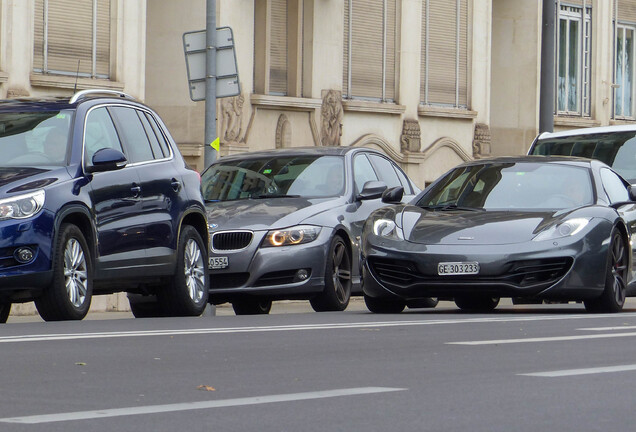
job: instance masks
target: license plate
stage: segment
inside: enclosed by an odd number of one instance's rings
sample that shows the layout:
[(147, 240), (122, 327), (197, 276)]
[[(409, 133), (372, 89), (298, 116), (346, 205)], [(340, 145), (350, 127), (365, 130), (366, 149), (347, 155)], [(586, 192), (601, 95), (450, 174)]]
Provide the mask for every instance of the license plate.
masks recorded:
[(478, 274), (480, 269), (478, 262), (444, 262), (438, 264), (438, 275), (467, 275)]
[(228, 257), (210, 257), (209, 260), (209, 268), (212, 269), (223, 269), (227, 267), (228, 267), (229, 263)]

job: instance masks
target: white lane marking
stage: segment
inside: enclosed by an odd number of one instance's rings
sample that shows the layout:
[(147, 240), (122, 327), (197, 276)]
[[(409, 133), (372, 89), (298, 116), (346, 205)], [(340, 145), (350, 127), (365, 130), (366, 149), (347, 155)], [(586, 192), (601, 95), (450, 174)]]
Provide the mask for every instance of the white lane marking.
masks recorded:
[(517, 374), (520, 376), (547, 377), (559, 377), (583, 375), (607, 373), (627, 371), (631, 371), (636, 370), (636, 363), (631, 365), (623, 365), (603, 367), (562, 370), (543, 372), (531, 373)]
[(288, 402), (317, 399), (394, 392), (408, 390), (404, 388), (369, 387), (353, 388), (311, 392), (262, 396), (221, 400), (192, 402), (134, 407), (63, 413), (6, 418), (0, 418), (0, 422), (7, 423), (34, 424), (94, 419), (134, 415), (149, 414), (228, 407), (284, 402)]
[(588, 335), (568, 336), (546, 337), (529, 338), (507, 339), (491, 340), (473, 341), (451, 342), (447, 342), (448, 345), (469, 345), (473, 346), (482, 345), (494, 345), (505, 344), (526, 343), (543, 342), (566, 341), (592, 339), (628, 337), (636, 337), (636, 332), (630, 332), (628, 333), (594, 334)]
[(632, 330), (636, 329), (636, 326), (617, 326), (613, 327), (608, 327), (588, 328), (580, 328), (576, 330), (583, 331), (606, 331), (627, 330)]
[(343, 323), (317, 324), (278, 326), (245, 327), (223, 328), (209, 328), (178, 330), (172, 329), (143, 331), (108, 332), (86, 333), (56, 334), (25, 335), (0, 337), (0, 343), (50, 341), (133, 337), (214, 334), (262, 332), (295, 331), (312, 330), (371, 328), (455, 324), (495, 323), (504, 322), (522, 322), (585, 319), (614, 318), (627, 319), (636, 317), (636, 313), (621, 313), (623, 314), (571, 315), (561, 316), (547, 315), (516, 317), (492, 317), (434, 320), (371, 322)]

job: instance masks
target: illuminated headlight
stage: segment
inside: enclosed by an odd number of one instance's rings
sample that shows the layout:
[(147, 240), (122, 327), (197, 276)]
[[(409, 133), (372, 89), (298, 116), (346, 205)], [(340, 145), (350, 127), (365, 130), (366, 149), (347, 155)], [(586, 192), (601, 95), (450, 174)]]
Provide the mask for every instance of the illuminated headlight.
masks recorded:
[(378, 219), (373, 222), (373, 232), (376, 236), (387, 237), (393, 237), (401, 239), (402, 235), (401, 231), (393, 220), (387, 219)]
[(293, 227), (279, 230), (272, 230), (267, 233), (263, 243), (263, 247), (274, 247), (303, 244), (314, 241), (318, 236), (321, 230), (321, 227), (308, 225), (301, 225)]
[(574, 218), (554, 225), (539, 233), (533, 240), (536, 241), (543, 241), (566, 237), (575, 235), (585, 228), (592, 218)]
[(7, 219), (22, 219), (30, 217), (38, 213), (42, 209), (45, 199), (45, 194), (44, 190), (38, 190), (38, 191), (5, 199), (0, 200), (0, 220)]

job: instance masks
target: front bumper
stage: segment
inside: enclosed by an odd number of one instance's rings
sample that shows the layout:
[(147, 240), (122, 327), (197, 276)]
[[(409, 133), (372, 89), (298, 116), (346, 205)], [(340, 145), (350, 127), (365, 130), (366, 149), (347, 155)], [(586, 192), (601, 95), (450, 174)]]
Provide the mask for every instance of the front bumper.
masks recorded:
[[(210, 294), (211, 302), (219, 304), (246, 295), (267, 297), (271, 299), (307, 299), (324, 289), (325, 260), (330, 246), (332, 230), (323, 228), (316, 240), (306, 244), (278, 247), (259, 247), (268, 231), (254, 231), (251, 243), (244, 249), (237, 251), (217, 251), (210, 247), (210, 260), (225, 256), (228, 260), (228, 266), (223, 269), (209, 269), (210, 277)], [(304, 269), (308, 278), (300, 279), (297, 274)]]
[[(364, 244), (362, 262), (363, 292), (370, 297), (396, 296), (407, 300), (420, 298), (433, 297), (452, 299), (457, 296), (475, 294), (496, 297), (516, 297), (538, 299), (556, 299), (579, 300), (596, 297), (604, 290), (608, 239), (597, 236), (566, 238), (550, 241), (503, 245), (424, 245), (401, 241), (387, 241), (375, 236)], [(481, 267), (478, 275), (438, 275), (437, 265), (441, 262), (478, 262)]]

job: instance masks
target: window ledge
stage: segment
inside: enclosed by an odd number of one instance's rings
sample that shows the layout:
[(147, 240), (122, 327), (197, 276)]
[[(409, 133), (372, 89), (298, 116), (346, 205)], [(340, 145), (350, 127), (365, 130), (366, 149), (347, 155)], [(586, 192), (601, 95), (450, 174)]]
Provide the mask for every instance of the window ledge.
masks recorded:
[(104, 89), (116, 90), (120, 91), (124, 89), (123, 83), (104, 79), (76, 78), (71, 76), (51, 75), (40, 74), (32, 73), (30, 76), (31, 85), (35, 87), (50, 87), (70, 89), (77, 88), (78, 90), (99, 88)]
[(554, 126), (577, 127), (583, 128), (588, 127), (596, 127), (602, 124), (598, 121), (590, 118), (584, 117), (572, 117), (562, 116), (556, 115), (558, 116), (554, 116)]
[(282, 109), (294, 111), (313, 111), (321, 107), (322, 100), (318, 99), (289, 97), (285, 96), (278, 96), (258, 94), (251, 94), (250, 99), (251, 105), (266, 109)]
[(345, 111), (362, 112), (367, 112), (399, 115), (405, 112), (406, 108), (405, 106), (392, 103), (384, 103), (371, 101), (353, 100), (343, 100), (342, 104)]
[(461, 119), (469, 119), (471, 120), (477, 117), (477, 111), (467, 110), (469, 109), (452, 108), (448, 108), (424, 105), (420, 105), (418, 108), (418, 115), (428, 117), (441, 117)]
[(626, 119), (611, 119), (609, 122), (610, 125), (632, 125), (636, 124), (636, 119), (630, 119), (624, 118)]

